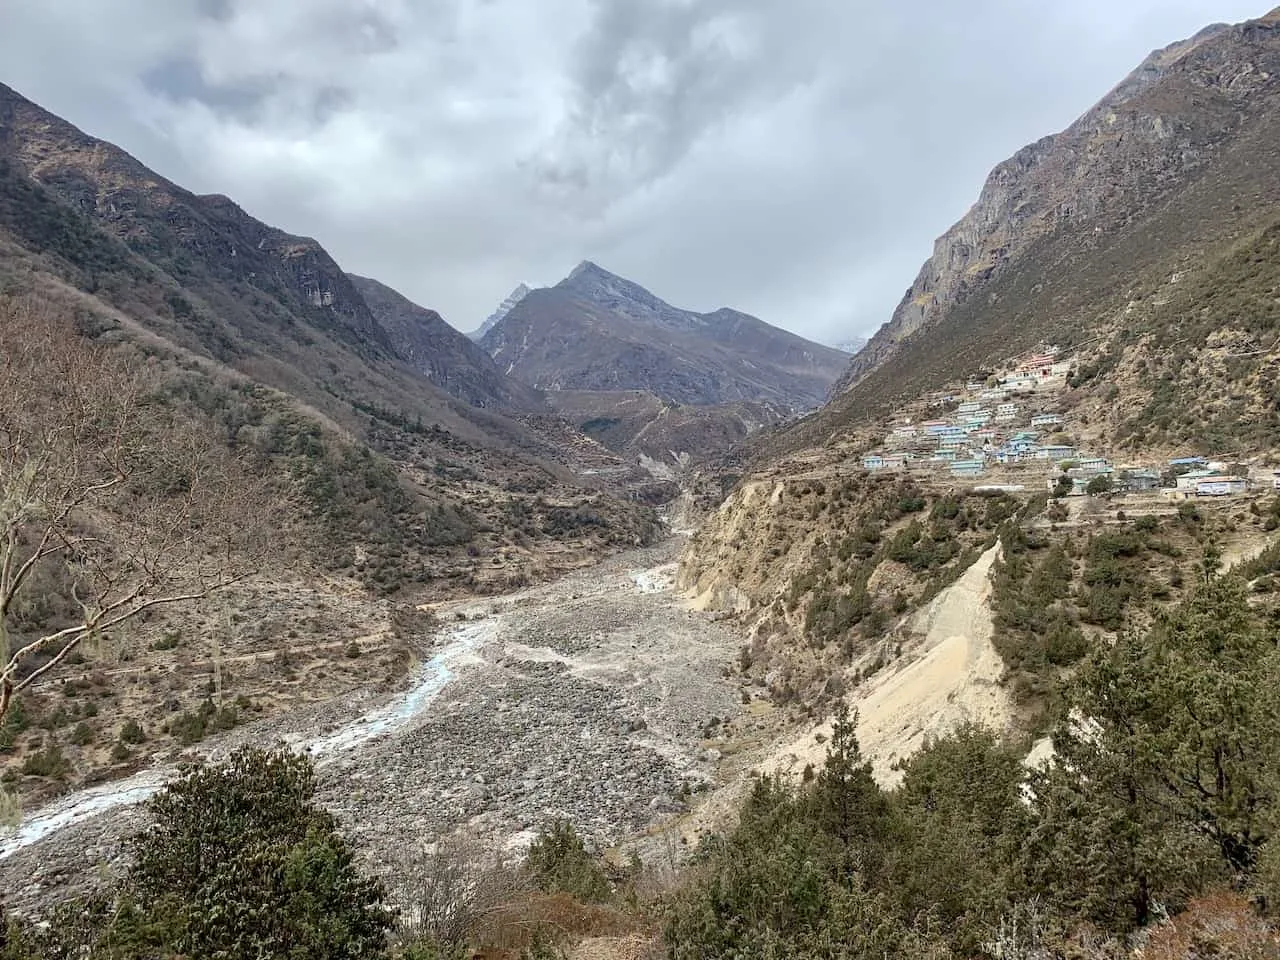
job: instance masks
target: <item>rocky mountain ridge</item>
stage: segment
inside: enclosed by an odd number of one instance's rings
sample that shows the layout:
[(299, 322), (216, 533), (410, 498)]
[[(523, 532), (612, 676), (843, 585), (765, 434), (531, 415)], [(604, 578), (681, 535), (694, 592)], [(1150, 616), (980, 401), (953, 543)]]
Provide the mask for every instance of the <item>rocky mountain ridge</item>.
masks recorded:
[(154, 173), (125, 151), (92, 137), (0, 84), (0, 156), (19, 165), (29, 176), (143, 256), (174, 267), (179, 274), (192, 272), (191, 257), (198, 257), (213, 266), (211, 280), (248, 287), (280, 300), (285, 307), (317, 321), (336, 335), (375, 356), (391, 353), (388, 338), (342, 270), (314, 239), (292, 235), (258, 221), (224, 195), (196, 195)]
[(435, 311), (420, 306), (389, 287), (373, 279), (349, 275), (351, 281), (388, 337), (395, 352), (415, 370), (447, 393), (474, 406), (529, 412), (546, 411), (546, 402), (539, 392), (503, 374), (486, 352), (467, 336), (457, 331)]
[(478, 342), (499, 322), (530, 292), (530, 288), (524, 283), (520, 283), (484, 321), (481, 326), (466, 335), (471, 339)]
[[(503, 376), (484, 353), (438, 318), (381, 286), (348, 276), (319, 243), (261, 223), (223, 195), (198, 196), (144, 166), (122, 149), (93, 137), (5, 87), (0, 87), (0, 277), (7, 293), (34, 296), (75, 314), (86, 331), (153, 352), (174, 383), (166, 402), (189, 405), (231, 444), (265, 433), (269, 470), (281, 469), (281, 483), (303, 483), (300, 504), (328, 563), (364, 577), (380, 577), (379, 590), (397, 590), (407, 575), (442, 586), (464, 566), (490, 574), (504, 564), (482, 564), (481, 538), (505, 536), (505, 506), (554, 491), (560, 504), (608, 498), (608, 484), (576, 463), (578, 449), (497, 411), (545, 411), (536, 392)], [(581, 437), (594, 462), (599, 446)], [(390, 578), (384, 563), (400, 571)]]
[(644, 390), (672, 402), (707, 405), (744, 400), (770, 402), (798, 412), (816, 405), (843, 369), (848, 356), (769, 325), (752, 316), (726, 307), (704, 315), (672, 306), (638, 285), (585, 260), (556, 286), (530, 291), (480, 341), (503, 371), (543, 390)]
[(907, 342), (944, 322), (958, 306), (994, 298), (993, 283), (1042, 241), (1068, 233), (1077, 251), (1088, 251), (1127, 229), (1215, 162), (1219, 154), (1255, 122), (1259, 102), (1272, 98), (1280, 87), (1280, 12), (1279, 8), (1264, 17), (1236, 25), (1217, 25), (1155, 52), (1096, 105), (1065, 130), (1029, 145), (993, 170), (973, 208), (936, 242), (934, 251), (890, 319), (879, 329), (832, 391), (841, 394), (900, 351)]

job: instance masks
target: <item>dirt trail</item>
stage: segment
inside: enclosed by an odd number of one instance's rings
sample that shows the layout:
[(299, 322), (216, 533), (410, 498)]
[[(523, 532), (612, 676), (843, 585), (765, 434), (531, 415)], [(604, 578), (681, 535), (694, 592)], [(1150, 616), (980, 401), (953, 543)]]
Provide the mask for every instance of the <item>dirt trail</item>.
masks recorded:
[[(849, 699), (850, 706), (858, 711), (858, 735), (863, 753), (871, 760), (876, 778), (884, 786), (895, 786), (902, 778), (892, 765), (916, 752), (930, 735), (941, 735), (966, 721), (978, 722), (997, 730), (1006, 730), (1014, 715), (1010, 698), (999, 682), (1004, 666), (992, 643), (991, 570), (1000, 550), (998, 544), (987, 551), (952, 585), (911, 618), (911, 631), (921, 639), (895, 662), (863, 684)], [(768, 772), (800, 771), (808, 762), (820, 767), (826, 751), (815, 736), (829, 737), (832, 725), (828, 721), (774, 752), (761, 767)]]

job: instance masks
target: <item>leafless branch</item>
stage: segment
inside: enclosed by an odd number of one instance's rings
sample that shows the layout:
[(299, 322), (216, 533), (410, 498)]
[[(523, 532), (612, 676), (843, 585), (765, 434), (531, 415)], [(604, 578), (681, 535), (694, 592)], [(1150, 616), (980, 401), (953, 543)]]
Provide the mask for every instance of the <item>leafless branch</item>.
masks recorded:
[[(10, 707), (13, 695), (55, 671), (86, 637), (113, 629), (154, 608), (196, 601), (249, 575), (265, 552), (269, 525), (254, 519), (255, 510), (268, 502), (264, 488), (197, 418), (185, 414), (163, 395), (155, 367), (124, 351), (80, 337), (69, 320), (34, 299), (0, 299), (0, 504), (0, 720)], [(14, 638), (14, 605), (33, 590), (37, 577), (61, 591), (63, 608), (56, 619), (32, 635)]]

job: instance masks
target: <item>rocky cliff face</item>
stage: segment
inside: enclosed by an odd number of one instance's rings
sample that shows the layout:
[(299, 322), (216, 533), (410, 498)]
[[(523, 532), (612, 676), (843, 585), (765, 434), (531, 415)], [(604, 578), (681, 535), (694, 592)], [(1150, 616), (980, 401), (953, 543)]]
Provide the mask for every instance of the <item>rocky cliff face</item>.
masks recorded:
[(890, 319), (857, 356), (833, 390), (833, 395), (848, 389), (899, 351), (904, 341), (937, 325), (957, 306), (984, 296), (993, 282), (1041, 239), (1059, 233), (1073, 233), (1082, 250), (1126, 228), (1213, 161), (1222, 144), (1231, 141), (1280, 90), (1280, 11), (1235, 26), (1217, 25), (1154, 53), (1106, 97), (1063, 132), (1032, 143), (993, 170), (973, 208), (936, 242), (934, 251)]
[(526, 284), (520, 283), (502, 302), (495, 311), (488, 316), (481, 326), (467, 335), (472, 340), (478, 342), (512, 310), (531, 290)]
[(157, 175), (120, 148), (90, 136), (0, 84), (0, 155), (21, 167), (27, 175), (140, 254), (195, 289), (206, 284), (234, 284), (251, 287), (277, 300), (283, 308), (309, 318), (349, 342), (356, 343), (376, 353), (390, 351), (389, 340), (341, 269), (315, 240), (288, 234), (256, 220), (224, 195), (198, 196)]
[(752, 316), (726, 308), (705, 315), (672, 306), (638, 285), (585, 261), (555, 287), (531, 291), (483, 337), (482, 344), (503, 371), (543, 390), (646, 391), (670, 402), (703, 405), (740, 401), (765, 401), (795, 412), (814, 407), (846, 365), (847, 355), (771, 326)]
[(539, 392), (503, 374), (480, 346), (448, 324), (436, 311), (423, 308), (377, 280), (349, 275), (351, 281), (387, 334), (396, 353), (417, 372), (451, 395), (474, 406), (525, 412), (545, 412), (546, 404)]

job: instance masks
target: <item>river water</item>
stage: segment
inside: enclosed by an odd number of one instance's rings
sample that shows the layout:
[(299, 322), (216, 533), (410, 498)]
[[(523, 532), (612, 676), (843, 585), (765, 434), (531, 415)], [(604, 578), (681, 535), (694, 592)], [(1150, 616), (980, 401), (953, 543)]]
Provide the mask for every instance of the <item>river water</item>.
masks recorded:
[[(460, 622), (449, 629), (445, 643), (419, 670), (411, 686), (384, 704), (328, 733), (288, 737), (284, 741), (296, 750), (313, 755), (319, 767), (372, 741), (404, 728), (423, 712), (456, 675), (456, 667), (497, 635), (498, 622), (493, 620)], [(144, 770), (127, 778), (81, 790), (61, 798), (25, 817), (18, 827), (0, 839), (0, 861), (64, 828), (116, 808), (142, 803), (159, 791), (178, 772), (175, 766)]]

